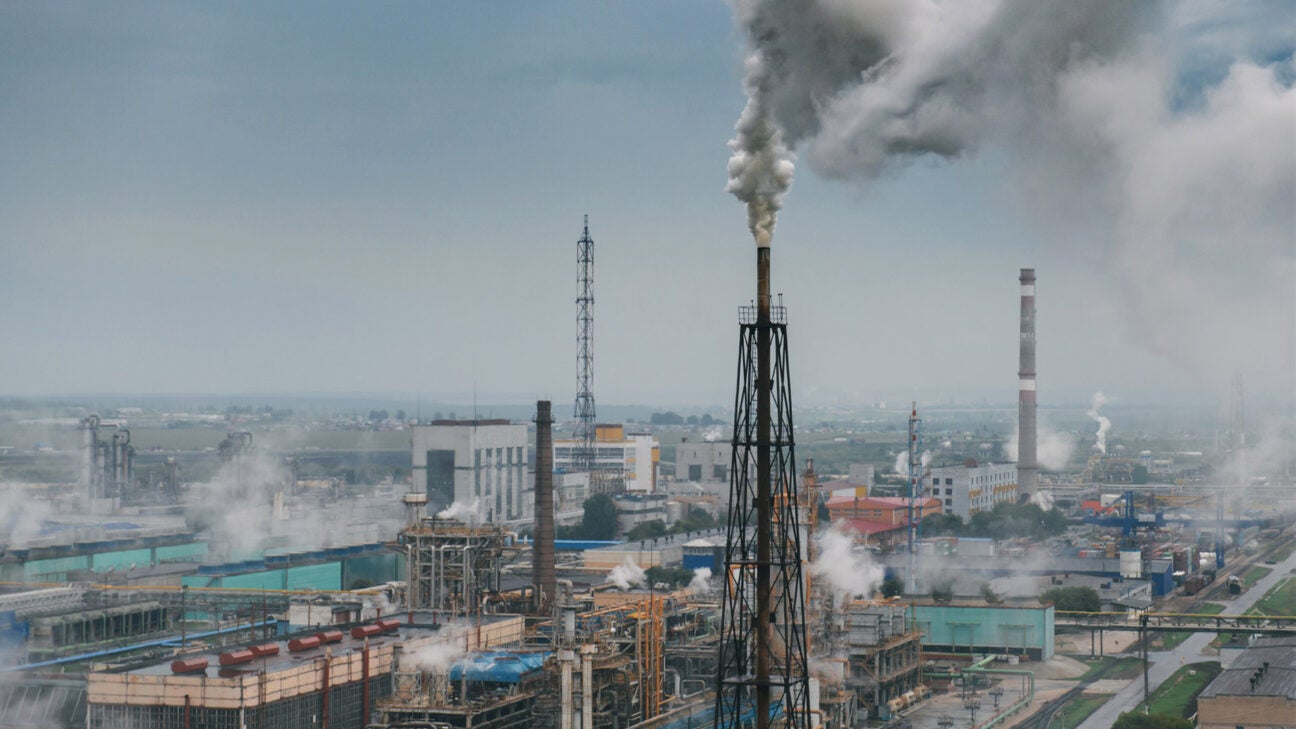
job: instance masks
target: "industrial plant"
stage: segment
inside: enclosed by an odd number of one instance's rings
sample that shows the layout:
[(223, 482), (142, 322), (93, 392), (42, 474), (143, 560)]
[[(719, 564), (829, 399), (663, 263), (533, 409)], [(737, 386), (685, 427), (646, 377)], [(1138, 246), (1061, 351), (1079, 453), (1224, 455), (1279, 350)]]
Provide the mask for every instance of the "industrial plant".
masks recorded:
[[(757, 246), (757, 299), (739, 310), (739, 355), (730, 440), (678, 444), (671, 463), (651, 430), (598, 422), (593, 397), (592, 241), (587, 223), (579, 244), (578, 395), (571, 437), (556, 437), (553, 405), (536, 401), (530, 422), (497, 418), (431, 419), (408, 425), (407, 477), (354, 492), (303, 477), (311, 452), (267, 453), (250, 430), (231, 430), (213, 447), (207, 484), (184, 478), (194, 458), (151, 458), (156, 476), (146, 483), (128, 424), (90, 414), (77, 421), (76, 483), (43, 487), (52, 508), (44, 530), (11, 536), (0, 558), (4, 651), (0, 726), (405, 729), (424, 727), (654, 729), (804, 727), (997, 726), (1049, 716), (1070, 699), (1046, 688), (1060, 664), (1142, 647), (1171, 631), (1223, 631), (1260, 641), (1244, 655), (1282, 656), (1296, 628), (1295, 609), (1246, 614), (1228, 608), (1264, 572), (1290, 567), (1293, 513), (1282, 483), (1210, 484), (1187, 472), (1157, 480), (1157, 456), (1135, 458), (1099, 449), (1072, 472), (1043, 470), (1037, 458), (1035, 270), (1022, 268), (1016, 459), (943, 461), (924, 446), (941, 437), (912, 405), (892, 482), (881, 464), (853, 464), (849, 475), (821, 478), (812, 459), (797, 460), (788, 310), (770, 291), (770, 246)], [(1272, 660), (1251, 674), (1259, 713), (1291, 705)], [(1201, 696), (1202, 717), (1228, 702), (1250, 702), (1231, 668)], [(1002, 534), (949, 531), (1004, 514), (1036, 514), (1054, 526), (1001, 522)], [(605, 539), (575, 532), (600, 498), (613, 510)], [(1229, 453), (1246, 448), (1240, 404), (1230, 425)], [(213, 500), (250, 505), (231, 524)], [(1068, 589), (1093, 595), (1092, 605), (1057, 604)]]

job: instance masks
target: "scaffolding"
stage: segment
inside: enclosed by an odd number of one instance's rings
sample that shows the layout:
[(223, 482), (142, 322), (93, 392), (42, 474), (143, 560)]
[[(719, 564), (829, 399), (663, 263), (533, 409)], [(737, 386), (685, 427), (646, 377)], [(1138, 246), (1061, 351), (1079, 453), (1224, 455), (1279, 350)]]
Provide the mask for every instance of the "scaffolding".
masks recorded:
[(489, 597), (498, 592), (506, 535), (502, 528), (494, 525), (474, 525), (452, 520), (431, 517), (423, 520), (418, 526), (402, 528), (399, 539), (407, 554), (409, 608), (413, 610), (429, 609), (454, 615), (480, 615), (483, 605)]

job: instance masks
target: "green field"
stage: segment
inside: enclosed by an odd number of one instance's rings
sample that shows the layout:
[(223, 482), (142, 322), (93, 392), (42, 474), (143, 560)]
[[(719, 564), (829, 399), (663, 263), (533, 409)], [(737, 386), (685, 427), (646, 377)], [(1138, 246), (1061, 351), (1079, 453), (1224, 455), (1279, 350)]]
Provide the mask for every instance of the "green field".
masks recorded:
[(1110, 656), (1092, 659), (1073, 655), (1072, 657), (1088, 666), (1088, 670), (1083, 674), (1070, 680), (1086, 681), (1096, 676), (1098, 672), (1106, 667), (1111, 666), (1110, 670), (1103, 674), (1102, 679), (1128, 679), (1139, 675), (1142, 669), (1142, 662), (1140, 658), (1133, 656), (1129, 656), (1117, 658)]
[[(1169, 650), (1175, 648), (1190, 636), (1193, 631), (1175, 631), (1165, 633), (1149, 638), (1149, 648), (1155, 650)], [(1224, 612), (1224, 606), (1213, 603), (1204, 602), (1197, 605), (1193, 610), (1194, 614), (1216, 615)]]
[(1296, 578), (1287, 578), (1282, 580), (1271, 589), (1265, 595), (1248, 613), (1268, 615), (1296, 615)]
[[(1179, 717), (1187, 717), (1195, 712), (1195, 698), (1222, 670), (1220, 663), (1211, 661), (1184, 665), (1151, 694), (1149, 701), (1152, 713), (1161, 713)], [(1137, 711), (1142, 711), (1142, 703)]]
[(1276, 562), (1282, 562), (1289, 558), (1296, 549), (1296, 541), (1290, 541), (1272, 552), (1267, 559), (1270, 559)]
[(1240, 577), (1247, 587), (1253, 586), (1254, 584), (1268, 575), (1272, 572), (1272, 568), (1256, 565), (1254, 565), (1244, 570)]
[(1073, 729), (1078, 726), (1095, 711), (1109, 700), (1112, 696), (1105, 694), (1083, 694), (1071, 700), (1056, 713), (1049, 725), (1050, 729)]

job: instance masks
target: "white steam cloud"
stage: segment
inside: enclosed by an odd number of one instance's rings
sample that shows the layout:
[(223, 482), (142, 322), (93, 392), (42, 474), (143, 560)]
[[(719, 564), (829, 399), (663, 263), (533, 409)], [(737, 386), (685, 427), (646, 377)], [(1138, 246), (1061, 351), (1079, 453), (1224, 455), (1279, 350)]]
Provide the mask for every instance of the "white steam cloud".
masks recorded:
[(465, 654), (464, 637), (471, 627), (462, 623), (451, 623), (442, 627), (437, 634), (437, 642), (424, 646), (413, 652), (402, 654), (402, 668), (442, 674), (447, 673), (455, 661)]
[(884, 568), (872, 560), (870, 552), (854, 550), (854, 538), (851, 532), (841, 525), (835, 525), (816, 534), (817, 557), (810, 567), (811, 575), (826, 582), (837, 597), (839, 602), (857, 596), (870, 596), (879, 588), (885, 577)]
[(1265, 379), (1291, 392), (1290, 372), (1296, 369), (1296, 316), (1289, 293), (1296, 287), (1296, 154), (1291, 132), (1296, 115), (1296, 17), (1284, 5), (1252, 0), (1225, 3), (1190, 0), (1175, 3), (1098, 0), (731, 0), (750, 49), (745, 86), (748, 96), (730, 163), (730, 189), (748, 204), (754, 235), (767, 237), (791, 172), (789, 149), (798, 150), (815, 171), (833, 178), (873, 178), (921, 159), (959, 160), (991, 147), (1007, 153), (1024, 206), (1046, 224), (1051, 238), (1105, 268), (1123, 293), (1122, 322), (1133, 338), (1207, 381), (1222, 379), (1237, 366), (1237, 352), (1247, 351), (1249, 360), (1272, 362)]
[[(1037, 462), (1046, 469), (1052, 471), (1060, 471), (1066, 468), (1075, 449), (1076, 439), (1072, 434), (1054, 430), (1041, 419), (1037, 423)], [(1003, 444), (1005, 457), (1010, 461), (1018, 461), (1018, 448), (1019, 426), (1015, 425), (1011, 433)]]
[(646, 572), (631, 559), (627, 557), (623, 563), (613, 568), (606, 577), (605, 582), (611, 583), (617, 586), (620, 590), (627, 591), (633, 586), (642, 586), (646, 584)]
[(466, 504), (461, 502), (456, 501), (436, 514), (436, 518), (441, 519), (462, 520), (471, 520), (475, 519), (478, 513), (479, 503), (479, 499), (475, 499), (471, 502)]
[[(906, 478), (909, 476), (909, 460), (907, 451), (900, 451), (896, 457), (893, 466), (893, 470), (898, 474)], [(924, 470), (930, 464), (932, 452), (926, 449), (921, 455), (921, 466)]]
[(1103, 454), (1107, 453), (1106, 436), (1111, 427), (1110, 419), (1100, 414), (1100, 409), (1110, 400), (1100, 391), (1093, 395), (1090, 408), (1086, 414), (1098, 424), (1096, 436), (1095, 448)]
[(689, 583), (688, 588), (694, 596), (704, 596), (710, 594), (712, 590), (711, 583), (712, 572), (710, 568), (705, 567), (695, 568), (693, 577)]

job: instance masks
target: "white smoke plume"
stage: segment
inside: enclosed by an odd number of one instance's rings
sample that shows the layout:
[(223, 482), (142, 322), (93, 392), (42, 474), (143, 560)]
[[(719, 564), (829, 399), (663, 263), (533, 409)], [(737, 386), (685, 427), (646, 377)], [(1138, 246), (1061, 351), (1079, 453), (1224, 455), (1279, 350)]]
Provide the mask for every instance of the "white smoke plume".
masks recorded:
[[(1076, 439), (1074, 435), (1053, 429), (1041, 418), (1037, 423), (1037, 462), (1046, 469), (1052, 471), (1060, 471), (1066, 468), (1075, 449)], [(1003, 444), (1005, 457), (1010, 461), (1018, 461), (1018, 448), (1019, 426), (1015, 424), (1013, 430)]]
[(628, 556), (623, 563), (613, 568), (606, 577), (605, 582), (611, 583), (617, 586), (620, 590), (627, 591), (633, 586), (642, 586), (646, 584), (646, 572), (632, 560)]
[(696, 596), (702, 596), (709, 595), (712, 590), (711, 582), (712, 572), (710, 568), (705, 567), (695, 568), (693, 577), (690, 582), (687, 588)]
[(36, 497), (25, 484), (15, 483), (0, 483), (0, 543), (12, 548), (27, 546), (31, 541), (39, 536), (47, 519), (55, 513), (54, 506), (50, 501)]
[[(893, 465), (893, 469), (897, 475), (907, 478), (909, 475), (909, 460), (907, 451), (900, 451), (897, 455)], [(925, 450), (921, 455), (921, 467), (925, 470), (930, 463), (932, 455), (930, 450)]]
[(854, 535), (845, 527), (838, 524), (821, 531), (815, 537), (817, 557), (810, 567), (811, 575), (824, 581), (831, 587), (839, 602), (857, 596), (870, 596), (878, 589), (885, 578), (884, 568), (872, 560), (870, 552), (854, 550)]
[(475, 499), (467, 504), (457, 501), (436, 514), (436, 518), (441, 519), (448, 519), (464, 521), (470, 521), (475, 519), (478, 513), (479, 503), (479, 499)]
[[(789, 158), (780, 145), (799, 151), (814, 170), (833, 178), (873, 178), (921, 159), (960, 160), (987, 148), (1006, 152), (1025, 209), (1037, 215), (1053, 239), (1106, 268), (1128, 304), (1119, 309), (1132, 337), (1209, 382), (1234, 370), (1238, 351), (1249, 351), (1251, 361), (1273, 362), (1265, 379), (1291, 393), (1290, 373), (1296, 366), (1296, 314), (1289, 300), (1296, 281), (1296, 148), (1290, 137), (1296, 110), (1295, 15), (1285, 6), (1260, 0), (1157, 2), (1106, 0), (731, 0), (753, 56), (747, 67), (748, 107), (739, 126), (729, 184), (742, 198), (777, 202), (789, 179), (775, 174), (772, 161)], [(762, 218), (760, 206), (753, 209), (753, 230)]]
[(402, 668), (435, 673), (446, 673), (457, 659), (466, 654), (464, 636), (468, 634), (470, 626), (462, 623), (451, 623), (442, 627), (437, 634), (437, 642), (424, 646), (413, 652), (402, 654)]
[(1100, 391), (1093, 395), (1090, 409), (1085, 413), (1099, 425), (1096, 434), (1095, 448), (1103, 454), (1107, 453), (1106, 435), (1111, 427), (1111, 420), (1100, 414), (1099, 409), (1107, 403), (1109, 399)]

